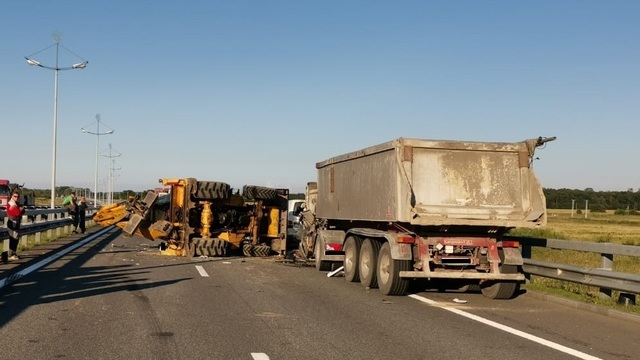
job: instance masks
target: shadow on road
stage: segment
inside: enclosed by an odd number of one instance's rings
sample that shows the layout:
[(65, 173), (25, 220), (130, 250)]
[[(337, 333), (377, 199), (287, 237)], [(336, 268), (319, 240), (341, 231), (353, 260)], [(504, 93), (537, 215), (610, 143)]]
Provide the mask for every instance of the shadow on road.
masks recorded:
[[(101, 254), (105, 254), (104, 249), (115, 239), (120, 235), (120, 231), (110, 231), (100, 236), (96, 239), (70, 252), (59, 259), (38, 270), (18, 279), (10, 285), (0, 290), (0, 328), (6, 324), (26, 309), (37, 304), (50, 303), (65, 300), (76, 299), (123, 291), (134, 292), (152, 288), (170, 285), (189, 279), (183, 278), (164, 281), (148, 282), (144, 274), (150, 273), (153, 267), (141, 267), (134, 264), (96, 267), (82, 267), (92, 258)], [(53, 254), (49, 253), (21, 265), (12, 270), (14, 274)], [(164, 265), (161, 267), (189, 265), (185, 263), (178, 263), (171, 265)], [(73, 244), (68, 244), (56, 250), (61, 251)], [(135, 250), (118, 250), (115, 252), (130, 252)]]

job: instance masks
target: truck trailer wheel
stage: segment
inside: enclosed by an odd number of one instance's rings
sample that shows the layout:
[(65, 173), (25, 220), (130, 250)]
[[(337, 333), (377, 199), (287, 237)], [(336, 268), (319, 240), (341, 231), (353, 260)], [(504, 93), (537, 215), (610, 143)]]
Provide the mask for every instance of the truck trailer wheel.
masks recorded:
[(376, 276), (379, 251), (380, 251), (381, 243), (373, 239), (365, 239), (362, 244), (359, 259), (359, 269), (360, 281), (363, 286), (370, 288), (378, 288), (377, 276)]
[(479, 284), (475, 283), (471, 284), (467, 284), (463, 285), (458, 288), (458, 291), (463, 292), (465, 292), (476, 293), (481, 291), (481, 288)]
[[(480, 285), (482, 294), (486, 297), (493, 299), (508, 299), (512, 298), (519, 289), (519, 283), (514, 281), (488, 281)], [(514, 265), (501, 265), (500, 268), (502, 273), (507, 273), (512, 274), (518, 272), (518, 267)]]
[(197, 181), (197, 190), (193, 197), (200, 199), (225, 199), (229, 198), (230, 189), (231, 189), (229, 184), (223, 182), (203, 181)]
[(243, 188), (243, 196), (251, 200), (272, 200), (277, 198), (278, 194), (277, 190), (272, 188), (263, 187), (259, 186), (245, 185)]
[(315, 260), (315, 266), (318, 271), (330, 271), (332, 267), (332, 262), (327, 261), (323, 261), (322, 258), (323, 250), (321, 246), (320, 241), (316, 241), (314, 254)]
[(410, 284), (410, 280), (399, 276), (400, 271), (411, 271), (411, 261), (407, 260), (394, 260), (391, 256), (391, 251), (389, 243), (385, 242), (380, 249), (377, 264), (377, 279), (380, 291), (385, 295), (400, 295), (404, 294)]
[(356, 282), (360, 280), (358, 269), (359, 265), (359, 258), (360, 250), (362, 243), (362, 239), (358, 237), (354, 236), (349, 236), (345, 241), (343, 251), (344, 249), (344, 275), (346, 280), (350, 282)]

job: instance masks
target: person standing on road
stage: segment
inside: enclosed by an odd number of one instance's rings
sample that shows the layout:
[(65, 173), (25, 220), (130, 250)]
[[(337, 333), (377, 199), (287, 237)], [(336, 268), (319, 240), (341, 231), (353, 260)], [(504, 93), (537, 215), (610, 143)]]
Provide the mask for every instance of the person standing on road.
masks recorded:
[(6, 213), (8, 217), (8, 221), (7, 226), (10, 239), (9, 245), (10, 251), (9, 260), (20, 260), (19, 256), (17, 255), (17, 251), (19, 240), (19, 232), (22, 216), (25, 212), (24, 206), (21, 206), (19, 202), (20, 195), (18, 191), (12, 191), (11, 198), (7, 204)]
[(78, 223), (78, 213), (77, 215), (78, 207), (76, 193), (72, 191), (69, 196), (65, 197), (63, 201), (62, 206), (67, 208), (68, 212), (71, 217), (73, 221), (73, 229), (72, 233), (77, 233)]
[(77, 214), (78, 212), (78, 217), (80, 233), (84, 234), (86, 230), (86, 226), (85, 222), (87, 205), (86, 198), (85, 196), (81, 196), (80, 201), (79, 199)]

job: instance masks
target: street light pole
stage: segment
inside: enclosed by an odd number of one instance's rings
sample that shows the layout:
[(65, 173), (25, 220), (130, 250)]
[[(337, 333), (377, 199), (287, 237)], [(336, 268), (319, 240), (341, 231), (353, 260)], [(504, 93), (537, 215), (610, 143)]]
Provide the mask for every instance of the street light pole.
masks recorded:
[(95, 156), (96, 164), (95, 162), (94, 183), (94, 206), (98, 207), (97, 206), (98, 175), (99, 161), (99, 140), (100, 136), (105, 135), (113, 134), (115, 130), (109, 130), (105, 132), (101, 133), (100, 130), (100, 114), (96, 114), (97, 131), (93, 132), (89, 131), (84, 128), (81, 128), (82, 132), (93, 135), (96, 135), (96, 151)]
[[(56, 172), (57, 133), (58, 111), (58, 76), (60, 70), (85, 69), (89, 61), (84, 60), (81, 62), (68, 67), (59, 67), (59, 50), (61, 37), (59, 33), (55, 32), (53, 36), (56, 49), (56, 56), (55, 67), (52, 67), (44, 65), (29, 56), (25, 57), (27, 64), (40, 67), (51, 70), (54, 70), (54, 105), (53, 134), (52, 157), (51, 189), (51, 208), (55, 208), (55, 194)], [(33, 54), (34, 55), (49, 48), (48, 47)]]
[(113, 171), (115, 170), (119, 170), (122, 168), (115, 168), (115, 159), (113, 158), (121, 156), (121, 153), (115, 153), (115, 155), (112, 151), (112, 146), (113, 145), (109, 144), (109, 155), (101, 155), (110, 159), (113, 164), (109, 164), (108, 169), (109, 169), (108, 186), (107, 191), (109, 194), (108, 202), (106, 203), (111, 204), (113, 201), (113, 194), (112, 196), (113, 190)]

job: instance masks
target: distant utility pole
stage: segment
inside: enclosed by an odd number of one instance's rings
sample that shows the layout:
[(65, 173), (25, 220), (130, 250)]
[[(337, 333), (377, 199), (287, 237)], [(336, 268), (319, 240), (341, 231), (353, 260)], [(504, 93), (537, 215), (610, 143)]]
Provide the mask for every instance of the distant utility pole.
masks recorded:
[(572, 199), (571, 215), (571, 218), (575, 217), (574, 216), (575, 203), (575, 199)]
[(588, 200), (585, 200), (585, 219), (587, 219), (588, 215)]
[(113, 158), (118, 157), (122, 155), (119, 153), (114, 153), (112, 150), (112, 146), (113, 145), (109, 144), (109, 155), (104, 155), (104, 154), (101, 156), (108, 157), (111, 161), (111, 163), (108, 168), (109, 170), (109, 180), (108, 185), (107, 192), (109, 195), (107, 202), (107, 204), (111, 204), (113, 201), (113, 180), (114, 176), (113, 174), (114, 170), (118, 170), (121, 168), (115, 168), (115, 159)]

